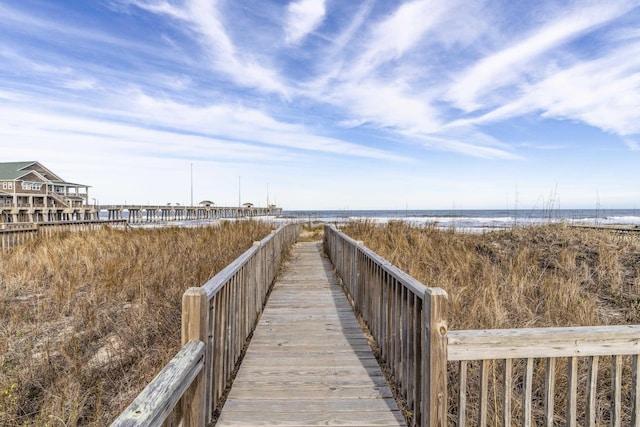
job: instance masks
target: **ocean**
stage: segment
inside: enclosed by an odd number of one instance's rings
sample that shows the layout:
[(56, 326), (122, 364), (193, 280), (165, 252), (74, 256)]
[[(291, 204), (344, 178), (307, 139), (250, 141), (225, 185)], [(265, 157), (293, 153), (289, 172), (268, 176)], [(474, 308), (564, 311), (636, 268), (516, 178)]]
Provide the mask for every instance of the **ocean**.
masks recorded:
[(544, 210), (540, 209), (528, 210), (505, 210), (344, 210), (284, 211), (278, 221), (294, 220), (311, 222), (342, 223), (351, 221), (366, 220), (376, 223), (383, 223), (394, 220), (406, 222), (417, 226), (432, 225), (443, 228), (452, 228), (473, 231), (528, 225), (543, 224), (551, 222), (563, 222), (574, 225), (609, 225), (640, 226), (640, 210), (632, 209), (564, 209)]
[[(553, 222), (562, 222), (573, 225), (610, 226), (616, 225), (640, 227), (640, 210), (632, 209), (566, 209), (544, 210), (540, 209), (526, 210), (501, 209), (495, 210), (452, 210), (284, 210), (281, 216), (255, 217), (255, 219), (269, 221), (280, 224), (294, 221), (308, 223), (331, 223), (338, 224), (354, 221), (368, 221), (381, 224), (391, 221), (402, 221), (415, 226), (430, 225), (445, 229), (452, 228), (459, 231), (476, 232), (530, 225), (543, 224)], [(219, 220), (183, 220), (164, 223), (153, 222), (149, 223), (145, 222), (130, 225), (138, 227), (181, 226), (193, 227), (209, 224)], [(106, 212), (101, 212), (101, 218), (106, 220)]]

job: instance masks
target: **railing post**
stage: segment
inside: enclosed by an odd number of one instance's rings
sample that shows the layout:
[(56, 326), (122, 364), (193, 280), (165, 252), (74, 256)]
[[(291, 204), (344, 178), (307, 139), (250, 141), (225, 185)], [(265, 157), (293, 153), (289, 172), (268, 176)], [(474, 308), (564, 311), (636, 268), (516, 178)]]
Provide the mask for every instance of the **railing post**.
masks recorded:
[(353, 277), (352, 282), (350, 286), (350, 291), (352, 300), (357, 313), (361, 314), (361, 305), (359, 291), (360, 291), (359, 286), (360, 267), (359, 264), (359, 247), (364, 245), (363, 241), (356, 241), (356, 245), (354, 246), (353, 257)]
[[(205, 355), (205, 365), (183, 397), (181, 419), (180, 426), (201, 427), (207, 425), (210, 417), (209, 403), (211, 398), (210, 385), (206, 380), (211, 367), (211, 353), (207, 344)], [(192, 340), (198, 340), (208, 344), (208, 318), (209, 306), (208, 299), (205, 289), (201, 287), (193, 287), (186, 290), (182, 299), (182, 346)]]
[(421, 366), (422, 392), (421, 427), (447, 427), (447, 333), (448, 327), (447, 320), (448, 298), (447, 293), (441, 288), (427, 288), (423, 299), (422, 328), (422, 353), (423, 357)]
[(264, 292), (265, 287), (263, 279), (263, 266), (261, 242), (259, 241), (254, 241), (252, 246), (258, 248), (256, 251), (254, 265), (254, 272), (253, 270), (254, 280), (253, 287), (250, 291), (256, 300), (253, 301), (254, 309), (253, 316), (250, 320), (251, 328), (260, 314), (261, 310), (265, 291)]

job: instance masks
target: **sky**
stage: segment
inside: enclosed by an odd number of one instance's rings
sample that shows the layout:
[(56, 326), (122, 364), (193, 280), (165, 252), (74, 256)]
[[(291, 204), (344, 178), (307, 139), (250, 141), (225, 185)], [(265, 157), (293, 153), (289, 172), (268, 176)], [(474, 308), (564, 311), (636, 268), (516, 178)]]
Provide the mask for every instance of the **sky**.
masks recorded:
[(38, 161), (67, 181), (90, 185), (90, 197), (99, 203), (191, 204), (207, 199), (221, 206), (277, 204), (287, 210), (356, 209), (518, 209), (640, 208), (640, 0), (536, 0), (293, 0), (0, 0), (0, 161)]

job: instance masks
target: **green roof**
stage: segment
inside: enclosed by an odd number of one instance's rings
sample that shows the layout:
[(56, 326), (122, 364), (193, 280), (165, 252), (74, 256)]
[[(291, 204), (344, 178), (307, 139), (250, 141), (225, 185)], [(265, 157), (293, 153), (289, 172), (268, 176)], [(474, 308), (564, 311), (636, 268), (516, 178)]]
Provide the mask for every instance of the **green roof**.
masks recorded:
[(20, 170), (37, 162), (33, 161), (27, 162), (16, 162), (0, 163), (0, 180), (15, 180), (29, 172), (27, 171)]
[(83, 184), (72, 183), (60, 180), (60, 178), (37, 161), (24, 161), (22, 162), (0, 162), (0, 180), (16, 180), (31, 172), (42, 173), (25, 168), (33, 165), (37, 165), (46, 171), (45, 175), (51, 174), (55, 179), (50, 176), (44, 176), (50, 183), (57, 184), (61, 184), (79, 187), (90, 187)]

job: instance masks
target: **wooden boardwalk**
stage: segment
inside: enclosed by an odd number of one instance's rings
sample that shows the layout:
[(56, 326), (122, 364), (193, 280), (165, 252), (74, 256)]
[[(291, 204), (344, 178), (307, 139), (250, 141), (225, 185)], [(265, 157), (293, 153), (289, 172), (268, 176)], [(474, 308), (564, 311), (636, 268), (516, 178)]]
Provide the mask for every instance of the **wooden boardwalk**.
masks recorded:
[(277, 281), (253, 337), (216, 426), (259, 426), (270, 425), (293, 426), (402, 426), (406, 424), (364, 335), (339, 284), (329, 260), (321, 256), (321, 243), (297, 243), (294, 248), (293, 257)]

